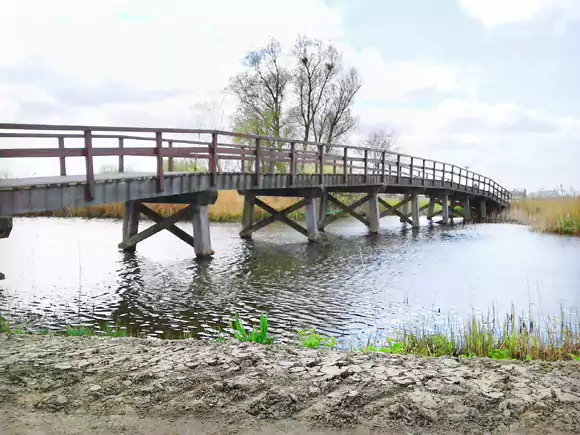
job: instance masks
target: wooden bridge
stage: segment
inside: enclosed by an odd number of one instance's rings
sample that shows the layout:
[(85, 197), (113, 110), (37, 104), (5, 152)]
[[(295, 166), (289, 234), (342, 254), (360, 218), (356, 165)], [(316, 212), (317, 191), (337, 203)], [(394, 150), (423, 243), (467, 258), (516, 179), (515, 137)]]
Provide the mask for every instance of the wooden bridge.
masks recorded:
[[(507, 206), (511, 193), (491, 179), (455, 165), (404, 154), (351, 146), (325, 144), (212, 130), (54, 125), (5, 124), (0, 124), (0, 166), (9, 159), (17, 159), (18, 165), (28, 166), (31, 158), (54, 158), (60, 162), (60, 173), (50, 177), (10, 178), (0, 180), (0, 215), (5, 222), (16, 215), (109, 203), (126, 203), (121, 250), (134, 250), (137, 243), (162, 230), (167, 230), (194, 247), (197, 256), (212, 255), (207, 206), (215, 202), (219, 190), (237, 190), (245, 196), (241, 236), (245, 237), (275, 221), (284, 222), (313, 241), (318, 240), (319, 233), (337, 218), (326, 214), (329, 201), (366, 225), (371, 233), (379, 232), (380, 218), (394, 214), (414, 228), (419, 227), (419, 214), (426, 207), (429, 220), (440, 214), (439, 224), (447, 224), (453, 217), (455, 206), (461, 205), (464, 221), (482, 221)], [(149, 157), (155, 172), (126, 172), (125, 159), (130, 156)], [(145, 203), (180, 203), (188, 206), (171, 217), (160, 217)], [(275, 210), (257, 197), (283, 196), (302, 198), (285, 210)], [(118, 173), (95, 173), (95, 158), (109, 156), (118, 158)], [(174, 172), (174, 159), (194, 160), (198, 172)], [(71, 159), (82, 159), (83, 175), (68, 175), (66, 161)], [(306, 212), (306, 225), (302, 226), (287, 215), (303, 207)], [(193, 220), (193, 236), (175, 226), (176, 222), (187, 218)], [(338, 193), (361, 193), (360, 198), (349, 205), (337, 198)], [(151, 227), (138, 232), (140, 213), (155, 222)], [(269, 218), (254, 222), (255, 205), (270, 213)], [(426, 195), (430, 202), (420, 209), (418, 195)], [(396, 203), (388, 202), (380, 194), (393, 198), (397, 194), (404, 195)], [(366, 208), (364, 215), (357, 211), (364, 204)], [(435, 204), (441, 204), (441, 209), (435, 213)]]

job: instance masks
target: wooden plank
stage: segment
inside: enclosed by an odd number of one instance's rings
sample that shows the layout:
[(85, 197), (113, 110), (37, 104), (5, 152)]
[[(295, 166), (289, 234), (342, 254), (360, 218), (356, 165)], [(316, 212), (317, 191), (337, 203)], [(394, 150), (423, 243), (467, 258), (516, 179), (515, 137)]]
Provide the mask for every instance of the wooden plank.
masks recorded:
[(364, 152), (364, 183), (367, 184), (368, 182), (368, 150), (365, 149)]
[(209, 157), (208, 168), (211, 175), (211, 187), (216, 187), (217, 185), (218, 160), (217, 147), (218, 137), (217, 133), (212, 133), (212, 140), (209, 151)]
[(84, 130), (84, 148), (85, 158), (86, 178), (85, 197), (87, 201), (92, 201), (95, 196), (95, 182), (93, 162), (92, 138), (92, 134), (90, 130)]
[(33, 158), (62, 157), (85, 157), (85, 150), (82, 148), (67, 148), (63, 149), (53, 148), (37, 148), (35, 149), (8, 149), (0, 150), (0, 158)]
[(172, 154), (171, 153), (173, 146), (173, 141), (169, 140), (168, 143), (169, 152), (168, 155), (168, 170), (169, 172), (173, 172), (174, 166), (174, 158)]
[[(162, 217), (153, 210), (141, 203), (138, 206), (139, 212), (141, 213), (156, 223), (164, 227), (163, 229), (165, 229), (189, 245), (193, 247), (194, 245), (194, 237), (184, 231), (173, 224), (169, 224), (167, 225), (164, 223), (166, 218)], [(181, 215), (183, 219), (187, 218), (187, 212), (183, 211)], [(186, 207), (185, 206), (185, 210), (189, 210), (194, 206), (190, 205)]]
[(324, 185), (324, 157), (325, 149), (324, 145), (320, 145), (318, 146), (319, 160), (318, 164), (319, 166), (319, 183), (321, 186)]
[(295, 183), (296, 175), (296, 155), (295, 142), (291, 142), (290, 147), (291, 147), (290, 152), (290, 184), (292, 187)]
[(256, 187), (260, 187), (261, 177), (261, 158), (260, 139), (256, 139), (255, 142), (255, 157), (254, 180), (254, 184)]
[(124, 156), (123, 152), (124, 144), (124, 140), (121, 136), (119, 139), (118, 137), (118, 143), (119, 149), (121, 152), (121, 154), (119, 154), (118, 161), (118, 169), (120, 173), (124, 172)]
[(347, 185), (348, 169), (348, 148), (344, 148), (343, 153), (343, 184)]
[(119, 244), (119, 248), (125, 250), (161, 231), (168, 228), (173, 225), (180, 220), (185, 218), (189, 212), (189, 207), (186, 207), (170, 217), (164, 218), (162, 222), (157, 223), (151, 226), (139, 233), (133, 236)]
[[(344, 211), (354, 217), (368, 227), (370, 225), (367, 219), (363, 217), (354, 211), (355, 209), (366, 202), (370, 199), (370, 195), (367, 195), (348, 206), (344, 204), (332, 195), (329, 192), (328, 196), (328, 200), (332, 202)], [(324, 220), (323, 225), (324, 227), (338, 219), (341, 216), (337, 215), (329, 216)]]
[[(66, 176), (66, 165), (65, 156), (61, 156), (60, 158), (59, 156), (60, 170), (60, 175), (62, 176)], [(58, 145), (60, 150), (65, 150), (64, 137), (60, 136), (58, 138)]]
[(156, 191), (159, 193), (164, 191), (164, 179), (163, 156), (163, 144), (162, 133), (158, 131), (155, 133), (156, 149), (156, 153), (155, 151), (157, 161), (156, 182)]

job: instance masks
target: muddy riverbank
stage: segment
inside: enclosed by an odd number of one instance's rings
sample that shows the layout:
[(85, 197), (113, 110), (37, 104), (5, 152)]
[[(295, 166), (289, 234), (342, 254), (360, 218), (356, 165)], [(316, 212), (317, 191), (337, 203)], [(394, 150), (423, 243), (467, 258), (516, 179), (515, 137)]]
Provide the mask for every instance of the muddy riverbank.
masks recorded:
[(258, 433), (281, 431), (290, 433), (352, 431), (356, 433), (413, 432), (526, 432), (580, 432), (580, 363), (500, 362), (488, 359), (427, 358), (300, 349), (278, 345), (216, 344), (192, 340), (168, 341), (145, 339), (117, 339), (46, 336), (0, 336), (0, 418), (2, 433), (77, 433), (70, 428), (87, 433)]

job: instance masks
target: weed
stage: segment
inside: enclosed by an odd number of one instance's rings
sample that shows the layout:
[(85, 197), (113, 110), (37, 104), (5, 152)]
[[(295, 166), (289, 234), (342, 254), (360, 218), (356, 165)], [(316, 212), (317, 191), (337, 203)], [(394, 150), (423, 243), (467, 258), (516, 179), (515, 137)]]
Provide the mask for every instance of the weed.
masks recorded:
[(313, 349), (316, 348), (327, 347), (333, 349), (336, 347), (336, 338), (328, 338), (324, 337), (317, 333), (316, 333), (314, 329), (309, 329), (305, 330), (297, 330), (299, 343), (304, 347)]
[(569, 354), (569, 356), (572, 360), (579, 361), (580, 361), (580, 355), (577, 355)]
[(234, 338), (241, 342), (252, 342), (260, 344), (272, 344), (273, 340), (272, 336), (268, 336), (268, 323), (267, 316), (263, 314), (260, 315), (260, 322), (259, 329), (254, 328), (248, 333), (245, 328), (242, 321), (236, 313), (234, 323), (230, 325), (234, 331)]
[(73, 336), (77, 337), (84, 336), (92, 336), (94, 335), (94, 331), (91, 327), (81, 326), (70, 326), (66, 328), (65, 333), (66, 336)]
[(114, 327), (110, 325), (106, 325), (106, 326), (103, 330), (103, 335), (106, 337), (114, 337), (112, 338), (126, 337), (127, 335), (127, 330), (123, 328), (118, 325)]

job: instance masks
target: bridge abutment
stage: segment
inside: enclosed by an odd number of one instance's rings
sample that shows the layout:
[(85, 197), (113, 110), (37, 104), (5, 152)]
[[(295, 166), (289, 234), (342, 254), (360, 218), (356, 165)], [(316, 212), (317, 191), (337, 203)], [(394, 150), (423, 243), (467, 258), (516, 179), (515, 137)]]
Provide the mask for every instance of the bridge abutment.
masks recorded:
[(367, 216), (369, 232), (372, 234), (377, 234), (380, 230), (380, 212), (379, 207), (378, 194), (373, 192), (368, 195), (367, 208)]
[(410, 199), (411, 208), (412, 226), (414, 228), (418, 228), (420, 227), (419, 216), (420, 212), (418, 195), (416, 193), (412, 193)]

